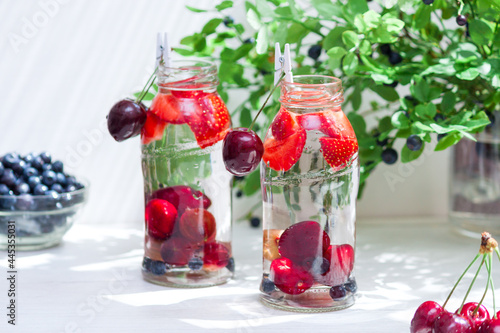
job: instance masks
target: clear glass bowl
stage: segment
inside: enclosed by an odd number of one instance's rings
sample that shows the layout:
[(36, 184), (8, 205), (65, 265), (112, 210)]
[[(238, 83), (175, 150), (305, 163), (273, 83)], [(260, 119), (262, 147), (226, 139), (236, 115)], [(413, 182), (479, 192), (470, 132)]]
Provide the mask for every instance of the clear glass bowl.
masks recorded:
[[(13, 244), (11, 239), (15, 239), (16, 250), (38, 250), (58, 245), (61, 242), (64, 235), (70, 228), (73, 224), (78, 212), (80, 211), (86, 201), (88, 193), (88, 183), (84, 182), (84, 187), (73, 192), (61, 193), (56, 196), (48, 195), (18, 195), (14, 196), (6, 195), (0, 195), (0, 250), (6, 250), (9, 244)], [(11, 201), (4, 205), (6, 199)]]

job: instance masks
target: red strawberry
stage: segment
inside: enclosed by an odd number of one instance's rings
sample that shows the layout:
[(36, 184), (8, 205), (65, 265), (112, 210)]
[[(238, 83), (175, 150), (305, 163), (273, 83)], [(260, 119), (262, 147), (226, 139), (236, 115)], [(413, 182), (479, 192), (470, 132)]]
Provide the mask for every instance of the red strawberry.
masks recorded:
[(160, 189), (152, 193), (151, 198), (154, 199), (156, 198), (165, 200), (169, 202), (177, 209), (179, 216), (181, 216), (187, 208), (202, 208), (207, 209), (211, 204), (211, 200), (204, 194), (200, 191), (198, 191), (188, 186), (182, 185), (178, 185), (176, 186), (168, 187)]
[(171, 238), (163, 242), (160, 250), (161, 256), (164, 262), (173, 265), (178, 265), (180, 266), (187, 265), (194, 253), (195, 247), (187, 240), (180, 238)]
[(331, 245), (325, 253), (324, 257), (330, 261), (330, 265), (328, 271), (321, 275), (315, 274), (316, 281), (322, 284), (330, 286), (336, 286), (345, 283), (348, 279), (352, 271), (354, 264), (354, 250), (350, 244), (343, 244), (341, 245)]
[(175, 221), (177, 216), (177, 210), (172, 204), (165, 200), (158, 199), (154, 199), (149, 201), (145, 209), (145, 217), (147, 229), (148, 234), (152, 237), (159, 239), (165, 239), (169, 237), (172, 233), (174, 228)]
[(356, 137), (352, 138), (342, 139), (322, 137), (319, 139), (321, 146), (321, 150), (324, 158), (328, 164), (332, 167), (335, 172), (340, 170), (348, 166), (352, 163), (352, 158), (358, 151), (358, 143)]
[(294, 264), (290, 259), (282, 257), (272, 261), (270, 268), (270, 278), (278, 288), (286, 294), (297, 295), (303, 293), (313, 285), (314, 280), (311, 274), (301, 267)]
[(321, 258), (330, 245), (330, 239), (327, 233), (323, 230), (318, 222), (314, 221), (304, 221), (292, 225), (283, 232), (279, 239), (279, 252), (281, 256), (289, 259), (294, 262), (294, 264), (301, 266), (307, 269), (311, 268), (312, 264), (317, 257)]
[(217, 242), (211, 242), (209, 243), (205, 243), (204, 248), (204, 252), (203, 263), (204, 261), (203, 269), (210, 271), (215, 271), (220, 269), (226, 267), (229, 262), (230, 257), (231, 259), (231, 254), (228, 248), (222, 244)]
[(300, 129), (299, 125), (295, 119), (295, 115), (294, 115), (282, 107), (279, 112), (273, 121), (271, 128), (272, 134), (276, 140), (283, 140), (295, 133)]
[(141, 131), (141, 139), (143, 144), (148, 144), (156, 140), (162, 139), (165, 128), (168, 124), (162, 120), (153, 113), (151, 112), (146, 112), (147, 116), (146, 121)]
[(153, 100), (150, 109), (151, 113), (152, 112), (161, 119), (166, 122), (176, 124), (181, 124), (185, 123), (181, 113), (180, 106), (178, 101), (172, 94), (168, 94), (159, 93)]
[(263, 161), (271, 168), (277, 171), (288, 171), (300, 158), (307, 138), (305, 130), (299, 128), (298, 131), (283, 140), (278, 140), (272, 137), (265, 140), (264, 147), (264, 153), (262, 157)]
[(189, 209), (189, 207), (182, 215), (179, 221), (179, 228), (182, 235), (187, 239), (196, 244), (199, 244), (203, 242), (212, 241), (215, 239), (216, 229), (216, 222), (214, 216), (208, 211), (202, 208)]
[(355, 138), (355, 133), (346, 115), (339, 109), (338, 111), (330, 110), (313, 113), (298, 115), (296, 120), (299, 122), (300, 126), (307, 130), (318, 130), (330, 137), (335, 138)]
[(203, 149), (212, 145), (223, 139), (229, 130), (230, 124), (230, 116), (226, 106), (218, 95), (214, 94), (209, 94), (197, 100), (187, 98), (181, 105), (181, 110), (183, 113), (184, 118), (194, 134), (199, 146)]
[(201, 84), (186, 84), (181, 86), (177, 85), (176, 84), (176, 88), (181, 88), (184, 90), (172, 90), (172, 94), (177, 98), (194, 99), (198, 99), (203, 97), (207, 95), (209, 93), (207, 93), (203, 90), (204, 86)]

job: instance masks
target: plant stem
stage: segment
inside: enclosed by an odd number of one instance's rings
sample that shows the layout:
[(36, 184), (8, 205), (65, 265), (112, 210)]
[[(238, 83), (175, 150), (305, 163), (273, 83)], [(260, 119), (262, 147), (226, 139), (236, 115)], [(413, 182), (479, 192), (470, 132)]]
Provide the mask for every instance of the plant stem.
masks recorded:
[[(491, 276), (489, 280), (490, 285), (491, 285), (493, 301), (493, 306), (494, 314), (493, 318), (494, 318), (498, 317), (496, 315), (497, 312), (496, 307), (495, 290), (493, 280), (493, 276)], [(493, 260), (491, 260), (490, 265), (490, 269), (492, 272), (492, 264)]]
[(451, 296), (462, 279), (471, 267), (476, 261), (479, 258), (480, 254), (479, 252), (475, 257), (462, 274), (457, 281), (446, 299), (443, 305), (443, 307), (444, 309)]
[(249, 128), (251, 131), (258, 117), (274, 92), (277, 87), (279, 86), (285, 75), (285, 74), (284, 70), (280, 78), (276, 84), (272, 89), (265, 101), (252, 122)]
[[(136, 103), (140, 103), (147, 93), (151, 87), (154, 82), (156, 78), (156, 76), (155, 75), (158, 69), (158, 67), (156, 67), (154, 71), (147, 81), (140, 94), (136, 100)], [(149, 88), (148, 86), (149, 83)], [(150, 82), (151, 80), (151, 84)], [(147, 86), (147, 90), (146, 88)]]
[(487, 254), (482, 254), (483, 258), (470, 285), (462, 302), (462, 303), (457, 312), (460, 313), (471, 290), (484, 263), (485, 263), (486, 255)]
[(489, 287), (489, 283), (491, 278), (491, 269), (492, 257), (491, 253), (487, 253), (489, 254), (484, 254), (488, 256), (488, 259), (486, 263), (486, 268), (488, 272), (488, 279), (486, 285), (485, 290), (482, 297), (475, 310), (473, 311), (472, 316), (474, 317), (479, 309), (487, 293)]

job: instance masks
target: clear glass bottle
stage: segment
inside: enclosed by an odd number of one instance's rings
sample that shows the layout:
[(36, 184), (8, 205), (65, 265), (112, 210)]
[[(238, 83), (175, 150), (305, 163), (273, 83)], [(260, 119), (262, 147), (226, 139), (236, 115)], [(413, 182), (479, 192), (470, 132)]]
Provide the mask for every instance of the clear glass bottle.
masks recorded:
[(265, 304), (281, 309), (305, 312), (318, 312), (342, 309), (352, 305), (357, 288), (354, 275), (355, 223), (355, 208), (359, 182), (358, 145), (353, 129), (341, 108), (343, 97), (341, 81), (333, 76), (294, 76), (294, 83), (282, 82), (280, 103), (281, 107), (269, 129), (264, 143), (265, 151), (261, 167), (261, 181), (263, 201), (263, 276), (261, 286), (261, 298)]
[(203, 287), (224, 283), (232, 277), (234, 270), (234, 262), (231, 249), (231, 175), (226, 171), (222, 158), (222, 141), (230, 126), (229, 112), (215, 89), (218, 84), (216, 65), (201, 61), (174, 61), (171, 67), (159, 66), (158, 91), (148, 112), (148, 118), (141, 134), (142, 144), (142, 164), (145, 198), (145, 251), (142, 270), (144, 279), (150, 282), (173, 287)]

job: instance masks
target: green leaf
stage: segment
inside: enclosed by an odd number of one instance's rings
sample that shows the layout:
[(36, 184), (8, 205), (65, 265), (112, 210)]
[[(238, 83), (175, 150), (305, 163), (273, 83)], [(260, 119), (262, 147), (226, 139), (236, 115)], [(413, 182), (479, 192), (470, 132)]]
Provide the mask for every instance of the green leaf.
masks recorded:
[[(154, 100), (152, 99), (156, 96), (153, 93), (149, 92), (148, 91), (142, 99), (144, 101), (149, 101)], [(137, 92), (137, 93), (132, 94), (138, 99), (141, 94), (141, 92)]]
[(459, 142), (463, 135), (460, 133), (455, 132), (447, 135), (438, 142), (435, 148), (435, 151), (441, 151)]
[(421, 102), (425, 102), (424, 103), (429, 101), (429, 93), (430, 89), (428, 84), (424, 78), (418, 76), (414, 76), (412, 84), (410, 86), (410, 91), (415, 98)]
[(259, 13), (262, 17), (268, 17), (272, 18), (276, 16), (274, 12), (267, 2), (266, 0), (256, 0), (256, 6)]
[(478, 45), (487, 45), (492, 41), (493, 37), (493, 31), (489, 25), (483, 21), (479, 19), (474, 19), (469, 21), (469, 31), (472, 41)]
[(208, 11), (204, 9), (200, 9), (189, 6), (186, 5), (186, 8), (191, 11), (197, 13), (207, 12)]
[(240, 126), (248, 128), (251, 124), (253, 119), (252, 120), (251, 111), (247, 108), (243, 108), (240, 113), (240, 119), (239, 117), (240, 125)]
[(461, 72), (456, 74), (456, 77), (462, 80), (472, 81), (473, 80), (478, 76), (479, 76), (479, 72), (477, 68), (471, 67)]
[(382, 18), (382, 20), (386, 27), (387, 31), (393, 34), (399, 34), (404, 27), (404, 22), (396, 18), (391, 16), (391, 14), (387, 13), (389, 14), (385, 14)]
[(363, 117), (354, 112), (351, 112), (347, 114), (347, 118), (348, 118), (356, 134), (360, 136), (366, 132), (366, 123)]
[(233, 1), (225, 0), (227, 1), (222, 1), (220, 4), (215, 6), (215, 8), (219, 11), (221, 11), (225, 9), (233, 7)]
[(208, 22), (207, 22), (203, 28), (201, 33), (207, 35), (209, 35), (215, 32), (216, 28), (221, 24), (223, 20), (219, 18), (215, 18), (213, 19), (212, 19)]
[(401, 153), (401, 162), (403, 163), (407, 163), (412, 161), (418, 158), (422, 153), (424, 151), (425, 143), (423, 143), (421, 149), (417, 151), (411, 151), (405, 144), (403, 147)]
[(447, 64), (437, 64), (429, 67), (423, 72), (420, 74), (423, 76), (431, 74), (440, 74), (450, 76), (455, 75), (456, 71), (454, 66), (452, 62)]
[(456, 101), (456, 96), (453, 92), (449, 91), (444, 94), (442, 98), (441, 105), (441, 111), (445, 114), (449, 114), (452, 110), (453, 112), (455, 107)]
[(330, 31), (326, 36), (323, 41), (323, 48), (327, 50), (328, 50), (334, 47), (338, 47), (342, 41), (342, 36), (343, 32), (347, 30), (347, 28), (341, 26), (337, 26), (331, 30)]
[(269, 43), (268, 31), (266, 26), (263, 26), (259, 29), (256, 42), (256, 52), (259, 54), (263, 54), (267, 52)]
[(423, 28), (430, 22), (430, 18), (432, 10), (432, 7), (423, 3), (421, 3), (414, 16), (413, 24), (414, 28), (418, 30)]
[(328, 19), (332, 18), (333, 17), (342, 17), (343, 15), (342, 9), (340, 4), (337, 2), (333, 2), (330, 0), (311, 0), (312, 4), (314, 8), (315, 8), (319, 15)]
[(433, 130), (430, 126), (426, 125), (419, 121), (416, 121), (411, 124), (412, 133), (417, 134), (428, 132), (433, 132)]
[(387, 101), (391, 102), (396, 101), (400, 98), (397, 92), (394, 88), (385, 86), (384, 86), (377, 85), (369, 88), (372, 90), (380, 96)]
[(362, 14), (368, 11), (369, 10), (368, 5), (366, 0), (349, 0), (347, 3), (350, 10), (352, 14), (356, 15), (357, 14)]
[(329, 56), (329, 66), (331, 70), (333, 70), (339, 68), (341, 63), (342, 58), (348, 52), (342, 47), (333, 47), (327, 51), (327, 55)]
[(347, 75), (353, 75), (355, 72), (359, 62), (357, 55), (354, 53), (348, 53), (344, 58), (342, 67), (344, 71)]
[(427, 103), (429, 104), (420, 104), (416, 106), (415, 111), (416, 115), (421, 118), (428, 118), (432, 119), (436, 114), (437, 110), (435, 105), (431, 103)]
[(365, 40), (362, 40), (359, 46), (359, 50), (361, 54), (369, 56), (372, 52), (372, 50), (370, 42), (368, 40), (364, 39)]
[(395, 128), (400, 129), (405, 129), (409, 128), (410, 124), (409, 120), (404, 111), (397, 111), (392, 115), (391, 119), (391, 123)]
[(250, 196), (257, 192), (260, 188), (260, 170), (258, 169), (251, 173), (246, 177), (244, 186), (243, 187), (243, 191), (245, 195), (246, 196)]
[(252, 9), (249, 9), (247, 12), (247, 20), (253, 29), (258, 30), (261, 28), (262, 24), (260, 19), (256, 12)]
[(342, 33), (342, 40), (345, 45), (346, 45), (346, 49), (352, 49), (358, 46), (359, 44), (359, 39), (358, 34), (353, 31), (352, 31), (349, 30)]

